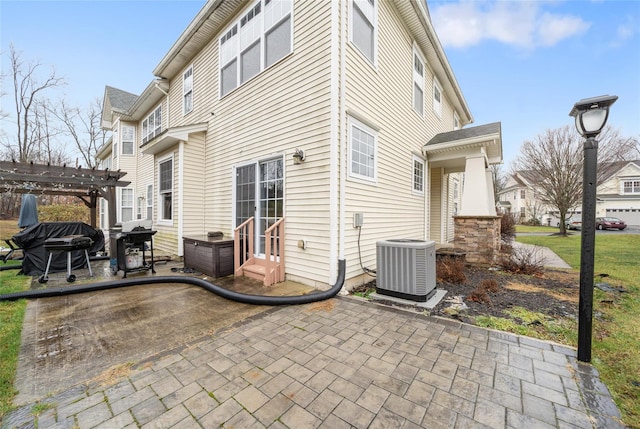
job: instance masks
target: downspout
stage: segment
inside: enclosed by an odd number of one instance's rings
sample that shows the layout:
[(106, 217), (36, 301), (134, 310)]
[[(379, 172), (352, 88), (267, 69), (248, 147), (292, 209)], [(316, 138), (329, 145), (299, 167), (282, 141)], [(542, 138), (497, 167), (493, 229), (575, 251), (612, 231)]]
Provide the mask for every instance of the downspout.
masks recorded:
[(181, 140), (179, 143), (178, 177), (178, 191), (179, 195), (178, 198), (178, 229), (177, 233), (178, 243), (178, 256), (183, 256), (184, 254), (183, 244), (184, 224), (184, 146), (185, 142)]
[(331, 121), (330, 136), (330, 174), (329, 195), (330, 215), (329, 235), (330, 239), (329, 270), (329, 282), (336, 277), (336, 267), (335, 262), (339, 254), (341, 259), (344, 252), (344, 240), (343, 236), (344, 226), (344, 208), (342, 203), (343, 195), (341, 171), (341, 158), (340, 154), (341, 148), (341, 77), (340, 73), (341, 61), (340, 51), (341, 47), (340, 35), (341, 36), (340, 2), (331, 2), (331, 65), (330, 76), (331, 81), (330, 88), (331, 93), (330, 110)]
[[(159, 80), (157, 78), (154, 82), (154, 84), (155, 88), (165, 95), (166, 99), (167, 107), (166, 111), (167, 113), (166, 118), (167, 116), (167, 128), (169, 128), (170, 124), (170, 108), (169, 97), (169, 93), (161, 88), (159, 84)], [(164, 81), (164, 79), (160, 79), (160, 81)]]
[(423, 147), (422, 153), (425, 164), (425, 176), (424, 183), (425, 181), (424, 198), (424, 240), (430, 240), (430, 212), (431, 192), (430, 181), (431, 172), (429, 163), (427, 155)]
[(347, 27), (346, 23), (347, 17), (347, 2), (339, 2), (342, 7), (340, 23), (341, 23), (340, 48), (340, 84), (339, 93), (340, 101), (339, 118), (340, 122), (339, 133), (339, 148), (341, 155), (339, 162), (340, 174), (340, 247), (339, 260), (345, 260), (345, 253), (346, 191), (347, 163), (347, 156), (346, 109), (345, 91), (346, 83), (346, 51)]

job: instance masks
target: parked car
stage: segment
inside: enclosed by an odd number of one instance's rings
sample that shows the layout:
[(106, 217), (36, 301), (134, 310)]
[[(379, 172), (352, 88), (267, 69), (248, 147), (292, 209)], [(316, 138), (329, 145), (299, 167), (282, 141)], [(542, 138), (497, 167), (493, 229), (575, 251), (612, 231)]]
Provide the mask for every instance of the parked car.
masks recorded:
[(581, 229), (581, 223), (582, 225), (581, 216), (577, 215), (573, 215), (568, 219), (566, 219), (565, 224), (566, 229), (569, 230), (577, 230)]
[(623, 230), (627, 227), (626, 223), (622, 220), (614, 217), (596, 217), (596, 228), (600, 230), (607, 229), (614, 229)]

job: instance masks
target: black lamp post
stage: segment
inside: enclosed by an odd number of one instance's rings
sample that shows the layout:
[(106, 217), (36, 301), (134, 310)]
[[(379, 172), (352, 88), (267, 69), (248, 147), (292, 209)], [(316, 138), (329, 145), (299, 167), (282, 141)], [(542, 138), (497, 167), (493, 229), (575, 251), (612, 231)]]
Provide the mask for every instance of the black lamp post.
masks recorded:
[(595, 209), (597, 178), (597, 152), (598, 144), (596, 138), (608, 120), (609, 107), (619, 98), (615, 96), (600, 96), (577, 101), (569, 115), (575, 117), (576, 127), (579, 133), (586, 138), (584, 145), (583, 189), (580, 273), (580, 286), (578, 332), (578, 346), (577, 355), (579, 361), (586, 362), (591, 362), (592, 318), (595, 235)]

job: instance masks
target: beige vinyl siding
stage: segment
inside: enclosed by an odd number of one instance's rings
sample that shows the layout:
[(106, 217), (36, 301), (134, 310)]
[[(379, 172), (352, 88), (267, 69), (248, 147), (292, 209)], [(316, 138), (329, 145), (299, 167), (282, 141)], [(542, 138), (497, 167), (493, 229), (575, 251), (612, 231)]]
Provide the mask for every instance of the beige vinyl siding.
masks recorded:
[(446, 232), (445, 237), (443, 237), (443, 241), (446, 243), (452, 242), (454, 237), (454, 222), (453, 218), (454, 212), (454, 197), (455, 177), (458, 175), (456, 173), (452, 174), (446, 174), (446, 193), (447, 197), (446, 208), (446, 218), (445, 222)]
[(430, 171), (430, 181), (431, 195), (432, 195), (429, 214), (430, 230), (430, 239), (438, 243), (441, 241), (442, 231), (442, 213), (443, 201), (441, 197), (441, 191), (443, 184), (443, 173), (441, 168), (432, 168)]
[[(284, 157), (286, 236), (285, 245), (287, 273), (322, 283), (327, 283), (327, 256), (329, 252), (329, 216), (330, 102), (330, 21), (331, 3), (327, 2), (296, 1), (294, 5), (293, 52), (265, 71), (218, 100), (218, 36), (194, 62), (194, 110), (196, 123), (203, 103), (199, 62), (207, 59), (211, 80), (205, 79), (209, 107), (215, 114), (212, 118), (209, 111), (201, 115), (211, 117), (209, 131), (206, 136), (205, 219), (205, 230), (217, 230), (232, 234), (234, 167), (275, 157)], [(306, 152), (306, 161), (301, 165), (293, 165), (292, 154), (296, 147)], [(308, 244), (307, 250), (298, 249), (297, 241), (304, 238)], [(176, 109), (181, 108), (180, 100), (175, 102)]]
[[(353, 213), (364, 212), (364, 221), (360, 242), (363, 265), (371, 268), (375, 267), (376, 242), (383, 239), (394, 238), (425, 239), (425, 198), (439, 197), (441, 180), (437, 177), (436, 183), (424, 180), (432, 185), (425, 189), (424, 196), (412, 194), (413, 153), (420, 153), (424, 144), (435, 134), (453, 129), (453, 116), (449, 101), (443, 94), (442, 119), (436, 117), (432, 109), (432, 97), (433, 71), (427, 62), (425, 69), (425, 114), (421, 117), (413, 108), (413, 50), (414, 38), (402, 23), (392, 2), (381, 1), (379, 5), (378, 14), (377, 67), (373, 67), (350, 42), (346, 45), (346, 102), (347, 114), (377, 130), (377, 183), (365, 183), (349, 178), (346, 185), (346, 221), (345, 254), (348, 264), (347, 279), (362, 272), (358, 259), (358, 230), (351, 225)], [(441, 226), (431, 218), (432, 236), (440, 238)], [(435, 201), (430, 213), (440, 210), (439, 201)]]
[(204, 154), (204, 133), (199, 133), (190, 135), (188, 142), (184, 143), (183, 150), (184, 155), (183, 166), (184, 171), (182, 175), (183, 181), (182, 187), (184, 192), (183, 199), (184, 206), (182, 211), (184, 226), (183, 232), (184, 236), (200, 235), (206, 232), (204, 229), (204, 199), (205, 195), (204, 180), (203, 174), (206, 162)]

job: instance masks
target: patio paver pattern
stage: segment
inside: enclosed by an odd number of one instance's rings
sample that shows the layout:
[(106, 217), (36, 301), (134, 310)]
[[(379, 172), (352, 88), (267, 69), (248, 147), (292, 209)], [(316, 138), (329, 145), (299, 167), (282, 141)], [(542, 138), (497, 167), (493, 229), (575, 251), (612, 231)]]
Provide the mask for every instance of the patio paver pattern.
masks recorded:
[[(353, 298), (336, 299), (300, 306), (274, 308), (198, 341), (138, 363), (125, 375), (107, 385), (92, 382), (43, 399), (50, 406), (37, 417), (38, 428), (201, 428), (224, 427), (249, 428), (332, 428), (622, 428), (620, 414), (593, 366), (577, 362), (574, 349), (547, 342), (381, 306)], [(5, 416), (2, 427), (33, 427), (35, 420), (32, 403)]]

